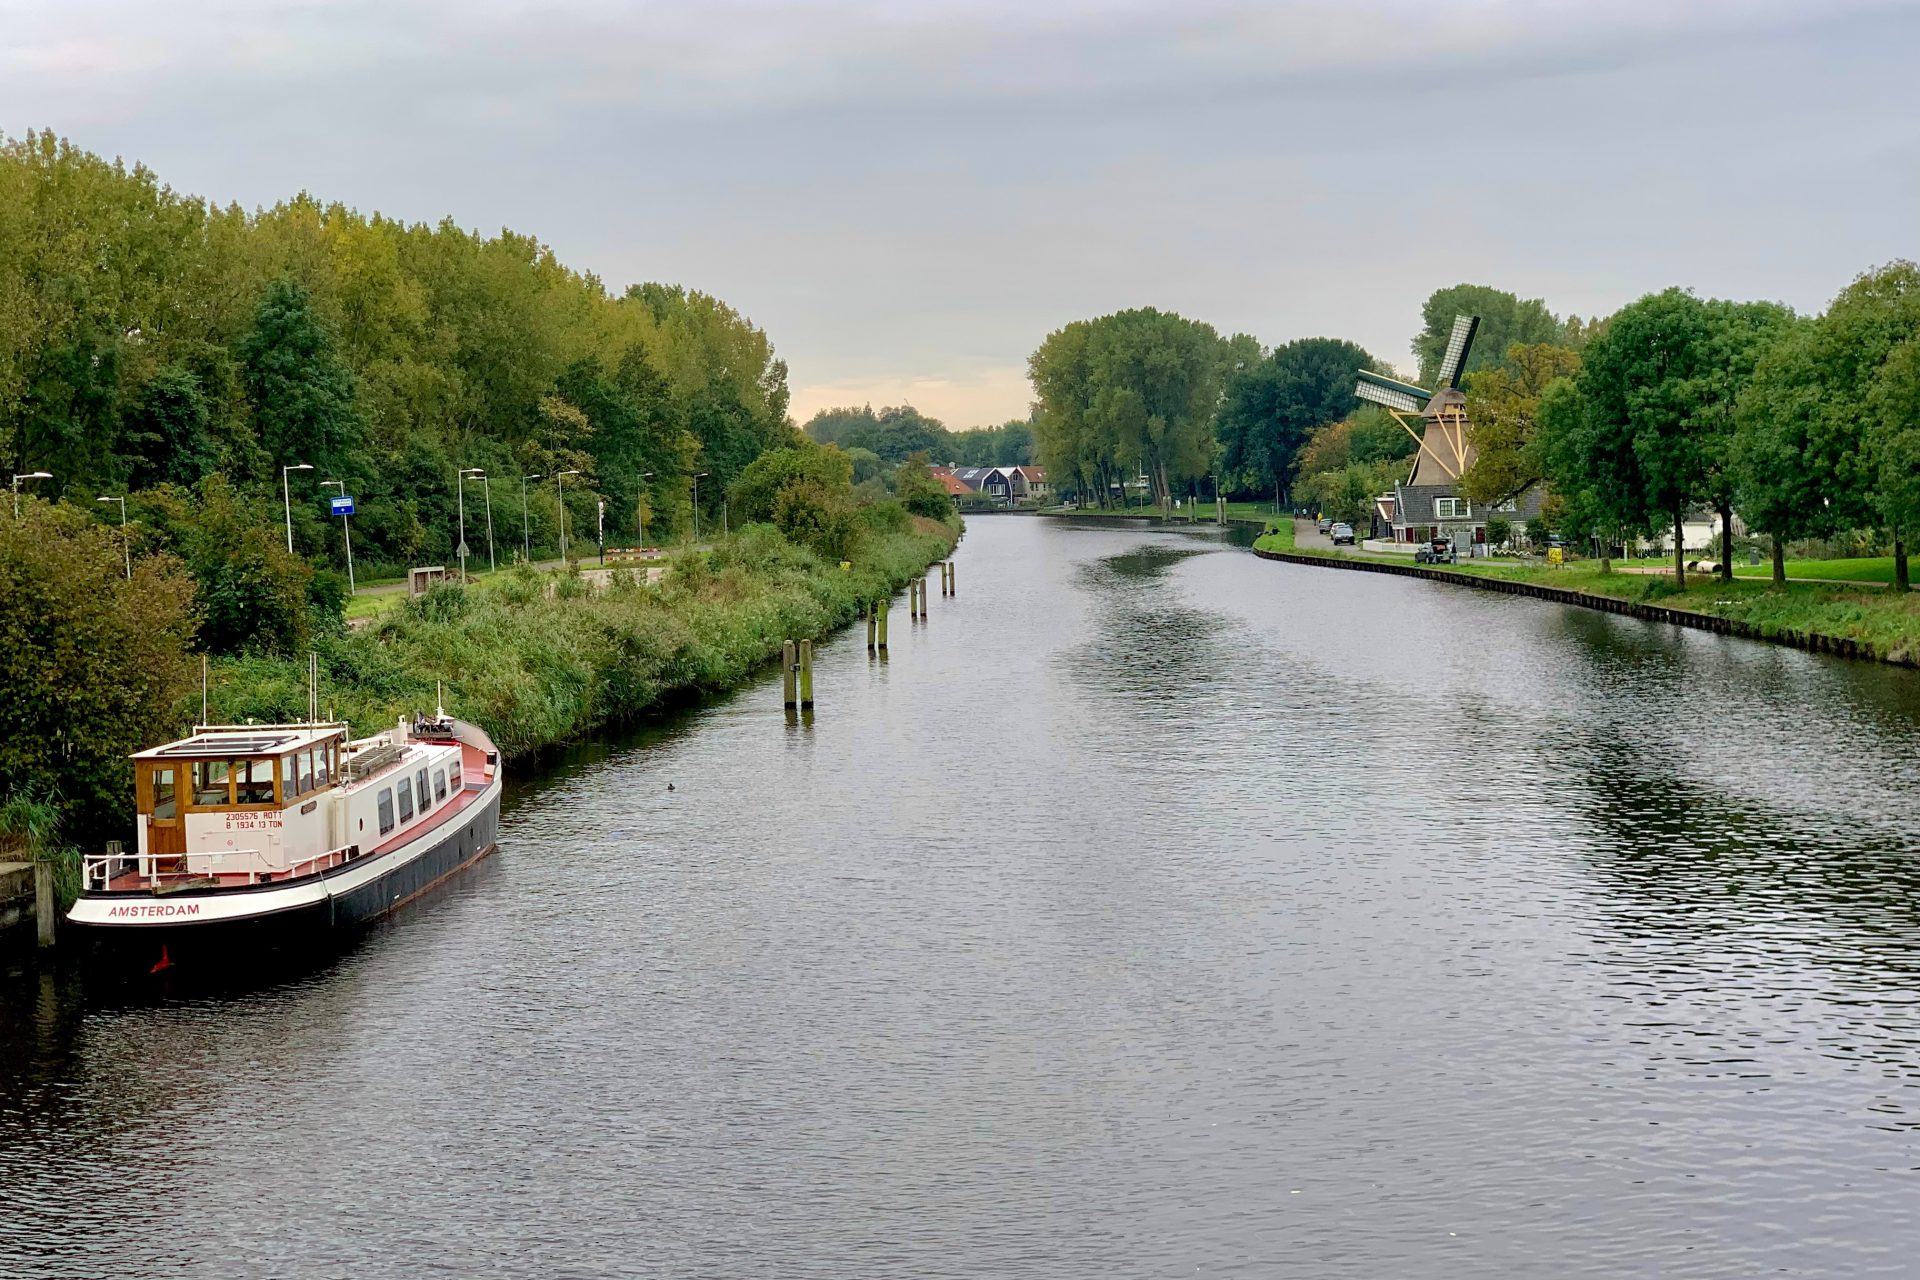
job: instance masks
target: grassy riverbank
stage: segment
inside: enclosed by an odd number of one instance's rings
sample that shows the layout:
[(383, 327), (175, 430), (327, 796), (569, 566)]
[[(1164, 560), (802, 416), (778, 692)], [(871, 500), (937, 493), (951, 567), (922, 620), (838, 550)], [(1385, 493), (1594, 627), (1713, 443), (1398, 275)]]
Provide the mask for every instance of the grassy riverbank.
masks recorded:
[[(659, 587), (644, 586), (636, 574), (616, 573), (609, 589), (597, 593), (577, 578), (522, 570), (504, 573), (486, 591), (444, 586), (385, 612), (364, 629), (325, 638), (321, 643), (321, 712), (351, 720), (356, 732), (373, 731), (403, 714), (433, 708), (437, 681), (444, 682), (447, 710), (486, 728), (509, 757), (527, 755), (648, 711), (673, 698), (733, 688), (772, 657), (787, 638), (819, 637), (855, 619), (867, 603), (887, 597), (952, 550), (958, 528), (915, 517), (910, 524), (868, 534), (847, 570), (789, 542), (770, 526), (754, 526), (709, 550), (678, 555)], [(211, 716), (218, 722), (299, 720), (306, 712), (305, 661), (253, 657), (216, 661), (212, 675)]]
[[(1920, 664), (1920, 594), (1896, 595), (1870, 581), (1790, 582), (1782, 589), (1767, 580), (1740, 576), (1732, 584), (1705, 575), (1689, 574), (1685, 590), (1677, 589), (1671, 574), (1602, 573), (1596, 562), (1584, 561), (1556, 568), (1504, 560), (1435, 567), (1441, 572), (1466, 577), (1490, 577), (1549, 586), (1605, 598), (1653, 604), (1744, 623), (1765, 636), (1799, 633), (1860, 642), (1883, 660)], [(1290, 522), (1255, 541), (1256, 549), (1338, 558), (1355, 558), (1407, 564), (1410, 558), (1296, 548)]]

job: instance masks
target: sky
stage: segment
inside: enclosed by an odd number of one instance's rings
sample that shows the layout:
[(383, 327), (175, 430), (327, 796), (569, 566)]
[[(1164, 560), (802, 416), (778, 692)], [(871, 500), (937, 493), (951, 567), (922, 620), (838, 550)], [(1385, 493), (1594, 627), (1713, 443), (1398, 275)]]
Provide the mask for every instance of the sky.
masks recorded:
[(1318, 334), (1348, 338), (1408, 371), (1423, 298), (1455, 282), (1488, 283), (1584, 317), (1677, 283), (1708, 296), (1773, 299), (1813, 312), (1864, 268), (1920, 253), (1920, 1), (1850, 0), (1317, 0), (1020, 0), (669, 0), (624, 4), (555, 0), (219, 0), (0, 0), (0, 133), (50, 128), (90, 150), (144, 162), (176, 189), (256, 207), (302, 191), (393, 216), (531, 233), (617, 290), (642, 279), (681, 283), (722, 297), (767, 330), (789, 367), (796, 419), (827, 405), (909, 403), (957, 428), (1026, 416), (1026, 356), (1061, 324), (1127, 307), (1155, 305), (1273, 345)]

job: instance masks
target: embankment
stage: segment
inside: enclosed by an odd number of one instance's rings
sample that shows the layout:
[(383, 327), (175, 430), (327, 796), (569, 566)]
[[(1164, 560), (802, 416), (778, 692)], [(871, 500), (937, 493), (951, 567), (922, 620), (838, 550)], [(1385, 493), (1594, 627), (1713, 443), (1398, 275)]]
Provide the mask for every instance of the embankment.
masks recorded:
[[(685, 698), (736, 687), (776, 654), (786, 638), (818, 638), (854, 620), (868, 604), (890, 596), (954, 548), (959, 527), (918, 518), (864, 536), (847, 568), (789, 542), (770, 526), (754, 526), (712, 549), (677, 556), (660, 586), (646, 586), (637, 574), (617, 572), (609, 588), (596, 592), (577, 578), (522, 572), (486, 592), (444, 586), (388, 612), (366, 628), (328, 637), (319, 644), (321, 715), (349, 720), (358, 732), (371, 732), (405, 714), (432, 709), (441, 685), (447, 711), (485, 727), (509, 758), (528, 756)], [(306, 665), (302, 660), (253, 657), (215, 663), (209, 717), (221, 722), (298, 720), (307, 714)]]
[[(1419, 565), (1294, 548), (1290, 529), (1257, 539), (1253, 550), (1263, 558), (1320, 567), (1425, 579), (1482, 590), (1495, 591), (1823, 653), (1910, 666), (1920, 665), (1920, 596), (1895, 597), (1884, 592), (1841, 585), (1790, 584), (1784, 589), (1751, 580), (1698, 579), (1685, 591), (1678, 590), (1669, 577), (1599, 573), (1596, 567), (1582, 565), (1560, 570), (1513, 565), (1457, 568)], [(1561, 582), (1538, 580), (1559, 574)]]

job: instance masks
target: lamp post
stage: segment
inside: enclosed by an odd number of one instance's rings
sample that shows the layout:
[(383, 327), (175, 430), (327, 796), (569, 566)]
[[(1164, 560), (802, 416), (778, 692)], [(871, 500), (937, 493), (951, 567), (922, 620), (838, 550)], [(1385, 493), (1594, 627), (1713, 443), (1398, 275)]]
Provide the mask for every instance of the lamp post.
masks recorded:
[(293, 470), (310, 471), (314, 468), (309, 464), (304, 463), (283, 466), (283, 504), (285, 520), (287, 548), (290, 554), (294, 551), (291, 525), (289, 475)]
[[(344, 510), (341, 515), (345, 545), (346, 562), (349, 576), (350, 597), (356, 593), (348, 513)], [(344, 482), (338, 479), (320, 482), (321, 487), (338, 487), (343, 498), (347, 495)]]
[(16, 474), (12, 477), (13, 511), (14, 516), (17, 520), (19, 510), (19, 491), (21, 482), (26, 480), (47, 479), (53, 478), (51, 474), (42, 470), (30, 473)]
[(556, 490), (560, 500), (560, 546), (563, 568), (567, 557), (567, 514), (564, 501), (563, 477), (580, 474), (576, 468), (555, 472)]
[(479, 477), (485, 475), (482, 468), (466, 468), (458, 470), (457, 479), (457, 500), (459, 527), (457, 552), (460, 560), (461, 577), (463, 582), (468, 581), (467, 562), (468, 553), (465, 533), (464, 514), (464, 480), (469, 476)]
[[(646, 544), (645, 530), (646, 508), (646, 486), (642, 485), (636, 508), (640, 546), (643, 550)], [(653, 479), (655, 472), (641, 473), (640, 480)]]
[(710, 472), (694, 473), (692, 480), (693, 498), (692, 521), (692, 540), (697, 542), (699, 538), (698, 519), (698, 479), (710, 475)]
[(130, 581), (131, 575), (130, 550), (130, 542), (127, 525), (126, 500), (124, 496), (118, 497), (102, 496), (95, 500), (100, 503), (118, 503), (120, 508), (124, 557), (126, 578)]
[(536, 474), (523, 476), (522, 483), (523, 495), (523, 558), (527, 563), (531, 564), (530, 549), (530, 527), (528, 513), (528, 499), (527, 482), (543, 478), (543, 473)]

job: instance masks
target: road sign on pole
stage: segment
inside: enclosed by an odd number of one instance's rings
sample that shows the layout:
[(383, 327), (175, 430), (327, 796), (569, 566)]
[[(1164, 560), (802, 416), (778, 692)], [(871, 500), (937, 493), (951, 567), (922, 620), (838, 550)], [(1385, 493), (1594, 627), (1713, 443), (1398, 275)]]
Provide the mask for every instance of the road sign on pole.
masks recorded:
[(354, 498), (350, 495), (333, 497), (330, 501), (331, 505), (331, 515), (343, 517), (355, 514)]

